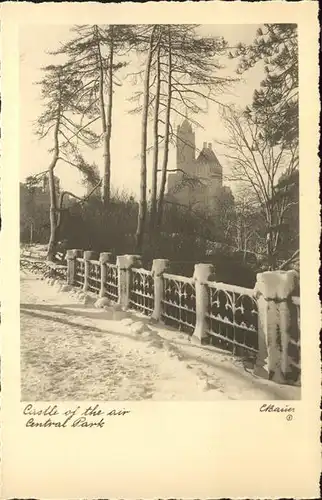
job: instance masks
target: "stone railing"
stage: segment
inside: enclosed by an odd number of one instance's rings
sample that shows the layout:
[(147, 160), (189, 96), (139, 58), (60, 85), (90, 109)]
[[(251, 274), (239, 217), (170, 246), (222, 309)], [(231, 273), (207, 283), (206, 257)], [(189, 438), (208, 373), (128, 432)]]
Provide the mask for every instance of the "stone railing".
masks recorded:
[(191, 343), (200, 344), (211, 344), (222, 349), (228, 350), (235, 355), (254, 359), (254, 374), (282, 383), (286, 381), (298, 381), (300, 376), (300, 298), (293, 295), (298, 283), (298, 274), (294, 271), (270, 271), (258, 274), (255, 289), (250, 289), (218, 282), (214, 268), (209, 264), (196, 264), (194, 274), (191, 278), (169, 274), (169, 262), (165, 259), (154, 259), (151, 271), (143, 269), (140, 255), (123, 255), (117, 257), (116, 263), (111, 262), (111, 252), (100, 253), (99, 260), (91, 251), (68, 250), (67, 255), (68, 268), (67, 281), (69, 285), (80, 287), (86, 292), (92, 292), (117, 304), (123, 308), (136, 310), (156, 321), (190, 334)]
[[(300, 365), (300, 337), (299, 316), (300, 302), (299, 298), (294, 296), (294, 292), (298, 287), (298, 276), (297, 271), (269, 271), (258, 274), (254, 292), (258, 307), (258, 353), (255, 371), (259, 376), (268, 373), (273, 380), (277, 382), (284, 382), (286, 378), (299, 381), (301, 372)], [(292, 340), (297, 339), (297, 354), (295, 359), (290, 355)], [(294, 300), (298, 305), (294, 304)]]
[(290, 319), (291, 323), (289, 328), (290, 336), (288, 347), (289, 363), (290, 361), (291, 369), (296, 373), (301, 373), (300, 356), (300, 334), (301, 330), (300, 325), (300, 297), (296, 296), (291, 296), (290, 312), (291, 310)]

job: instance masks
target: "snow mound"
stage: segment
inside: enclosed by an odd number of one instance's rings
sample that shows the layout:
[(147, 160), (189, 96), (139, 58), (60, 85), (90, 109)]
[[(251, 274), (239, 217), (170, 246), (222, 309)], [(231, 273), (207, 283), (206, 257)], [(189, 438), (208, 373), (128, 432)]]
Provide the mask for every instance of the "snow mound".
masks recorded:
[[(104, 313), (104, 319), (108, 320), (110, 321), (114, 319), (114, 316), (113, 309), (110, 307), (105, 306), (103, 309)], [(108, 328), (107, 326), (106, 328)]]
[(154, 339), (149, 343), (150, 347), (151, 347), (159, 349), (162, 349), (163, 347), (163, 341), (162, 339), (158, 340), (160, 339)]
[(128, 327), (129, 326), (133, 324), (134, 323), (133, 319), (132, 319), (129, 317), (122, 319), (120, 322), (121, 325), (124, 326)]
[(58, 290), (56, 291), (59, 291), (60, 292), (65, 285), (60, 282), (59, 280), (55, 280), (54, 284), (53, 285), (54, 288)]
[(176, 345), (171, 342), (163, 342), (163, 346), (167, 351), (170, 357), (178, 359), (179, 361), (183, 361), (189, 358), (181, 351)]
[[(109, 306), (105, 305), (103, 308), (106, 312), (113, 313), (113, 306)], [(95, 308), (95, 303), (94, 306)]]
[(60, 289), (61, 292), (70, 292), (72, 289), (73, 288), (69, 285), (65, 284), (61, 286)]
[(113, 320), (118, 320), (118, 321), (122, 320), (128, 316), (127, 312), (126, 312), (122, 310), (115, 309), (115, 307), (112, 307), (113, 315)]
[(148, 330), (144, 331), (140, 334), (140, 337), (143, 339), (150, 339), (152, 334), (152, 332), (150, 331), (146, 331)]
[(107, 306), (110, 306), (110, 301), (107, 297), (104, 297), (97, 299), (94, 304), (94, 307), (99, 309), (104, 308)]
[(116, 311), (127, 311), (126, 309), (119, 304), (113, 303), (112, 302), (113, 309)]
[(84, 296), (82, 300), (82, 303), (85, 305), (93, 305), (94, 301), (95, 303), (95, 298), (89, 295), (85, 294), (84, 295)]
[(163, 349), (164, 347), (164, 339), (155, 331), (150, 331), (150, 333), (149, 338), (150, 336), (149, 346), (152, 347), (160, 349)]
[(130, 327), (130, 332), (133, 334), (142, 334), (148, 332), (152, 331), (151, 330), (146, 324), (140, 321), (133, 323)]

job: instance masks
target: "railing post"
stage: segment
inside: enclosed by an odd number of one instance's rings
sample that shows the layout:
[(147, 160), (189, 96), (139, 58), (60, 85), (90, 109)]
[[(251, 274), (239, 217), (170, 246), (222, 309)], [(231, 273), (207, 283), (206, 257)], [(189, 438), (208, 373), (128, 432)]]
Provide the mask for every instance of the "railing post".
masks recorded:
[(67, 284), (70, 285), (74, 285), (75, 280), (76, 268), (76, 261), (77, 257), (81, 257), (83, 255), (83, 251), (79, 249), (73, 249), (71, 250), (67, 250), (66, 256), (67, 264)]
[(297, 286), (298, 276), (296, 271), (269, 271), (257, 274), (257, 280), (254, 291), (258, 306), (258, 345), (259, 349), (254, 372), (255, 374), (264, 378), (268, 378), (278, 383), (285, 383), (289, 369), (288, 346), (290, 337), (291, 319), (291, 311), (290, 304), (291, 296)]
[(118, 303), (122, 308), (127, 309), (129, 305), (130, 295), (131, 273), (131, 267), (141, 267), (141, 256), (137, 255), (123, 255), (117, 257), (118, 275)]
[(74, 284), (75, 276), (75, 268), (76, 258), (76, 254), (74, 250), (67, 250), (66, 254), (67, 266), (67, 283), (68, 285), (72, 285)]
[(100, 285), (100, 292), (99, 296), (102, 298), (105, 296), (107, 275), (107, 270), (106, 263), (111, 262), (112, 254), (111, 252), (102, 252), (104, 253), (100, 253), (100, 255), (99, 259), (101, 268), (100, 277), (101, 278)]
[(209, 295), (206, 283), (210, 279), (214, 280), (214, 267), (210, 264), (195, 264), (193, 279), (195, 283), (196, 303), (196, 325), (193, 334), (191, 338), (191, 342), (197, 344), (202, 344), (207, 343), (208, 337), (206, 315), (208, 310), (209, 300)]
[(91, 251), (84, 251), (84, 256), (83, 254), (84, 262), (84, 279), (83, 290), (84, 292), (88, 291), (89, 285), (90, 264), (90, 260), (92, 260), (94, 259), (96, 255), (95, 252)]
[(163, 296), (163, 274), (169, 267), (169, 260), (165, 259), (154, 259), (151, 272), (154, 282), (154, 309), (151, 318), (156, 321), (159, 321), (161, 317), (161, 303)]
[(291, 370), (289, 354), (288, 355), (289, 347), (289, 343), (292, 336), (292, 327), (293, 323), (291, 318), (292, 312), (292, 296), (297, 288), (299, 281), (299, 275), (295, 270), (291, 270), (285, 272), (280, 291), (279, 293), (282, 299), (279, 304), (279, 327), (280, 331), (282, 348), (281, 355), (281, 369), (283, 374), (287, 377)]

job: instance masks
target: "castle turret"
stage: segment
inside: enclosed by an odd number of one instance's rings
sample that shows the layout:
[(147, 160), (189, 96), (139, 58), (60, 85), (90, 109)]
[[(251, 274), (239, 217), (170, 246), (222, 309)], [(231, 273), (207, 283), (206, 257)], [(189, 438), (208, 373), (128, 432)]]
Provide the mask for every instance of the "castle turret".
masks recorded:
[(223, 169), (215, 153), (211, 142), (203, 142), (202, 149), (196, 159), (195, 140), (195, 135), (191, 125), (186, 117), (181, 125), (177, 127), (177, 167), (180, 171), (169, 174), (167, 195), (171, 200), (175, 200), (181, 204), (186, 205), (195, 206), (199, 209), (207, 210), (213, 214), (222, 193), (227, 193), (223, 188)]
[(177, 168), (187, 171), (189, 171), (192, 165), (195, 160), (195, 134), (192, 130), (191, 124), (186, 118), (181, 125), (177, 127)]

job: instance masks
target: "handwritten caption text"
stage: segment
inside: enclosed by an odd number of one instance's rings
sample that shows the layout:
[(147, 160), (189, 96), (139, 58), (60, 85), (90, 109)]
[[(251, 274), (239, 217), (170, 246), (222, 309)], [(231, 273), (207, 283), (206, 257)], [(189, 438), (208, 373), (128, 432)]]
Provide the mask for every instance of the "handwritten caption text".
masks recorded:
[(120, 409), (104, 410), (99, 404), (82, 407), (79, 404), (69, 408), (64, 408), (60, 409), (59, 405), (54, 404), (41, 408), (33, 404), (27, 404), (23, 410), (23, 415), (26, 417), (25, 426), (29, 428), (49, 428), (53, 427), (60, 428), (103, 428), (109, 417), (121, 417), (130, 413), (130, 410)]

